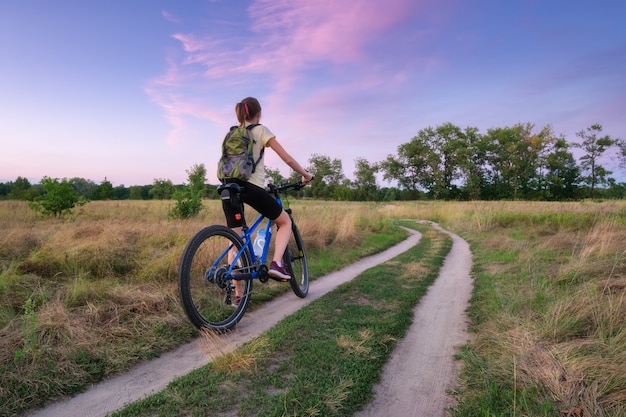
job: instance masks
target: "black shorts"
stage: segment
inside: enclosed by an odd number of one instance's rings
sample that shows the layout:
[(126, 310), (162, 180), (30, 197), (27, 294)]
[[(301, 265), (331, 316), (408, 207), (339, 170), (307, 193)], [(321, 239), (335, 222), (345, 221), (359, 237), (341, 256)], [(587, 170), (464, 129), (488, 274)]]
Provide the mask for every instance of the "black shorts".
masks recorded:
[[(228, 181), (237, 183), (245, 188), (241, 195), (241, 201), (249, 205), (258, 212), (271, 220), (278, 218), (282, 211), (282, 207), (278, 204), (273, 196), (264, 189), (248, 182), (234, 179)], [(231, 206), (229, 201), (222, 200), (223, 209), (228, 227), (233, 228), (242, 226), (242, 220), (237, 220), (235, 215), (237, 214), (235, 209)]]

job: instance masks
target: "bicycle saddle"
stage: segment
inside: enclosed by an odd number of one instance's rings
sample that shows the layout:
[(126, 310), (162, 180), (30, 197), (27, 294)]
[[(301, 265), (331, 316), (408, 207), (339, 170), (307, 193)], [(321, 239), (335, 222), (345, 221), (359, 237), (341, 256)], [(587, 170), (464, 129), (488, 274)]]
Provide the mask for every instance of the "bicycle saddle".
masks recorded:
[(234, 182), (229, 182), (231, 183), (224, 183), (218, 186), (217, 191), (220, 195), (222, 194), (224, 190), (229, 190), (229, 192), (239, 194), (244, 190), (244, 187), (240, 186), (239, 184)]

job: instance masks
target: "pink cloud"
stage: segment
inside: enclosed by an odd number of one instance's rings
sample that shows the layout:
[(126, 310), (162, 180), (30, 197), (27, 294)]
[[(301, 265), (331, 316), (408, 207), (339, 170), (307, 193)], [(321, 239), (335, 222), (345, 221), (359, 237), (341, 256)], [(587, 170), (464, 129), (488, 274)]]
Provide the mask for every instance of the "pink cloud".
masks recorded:
[(198, 64), (206, 68), (204, 75), (210, 78), (218, 78), (235, 73), (256, 73), (275, 74), (275, 79), (296, 78), (298, 71), (312, 63), (329, 62), (335, 64), (355, 62), (362, 58), (364, 48), (384, 30), (408, 18), (417, 11), (416, 2), (411, 0), (390, 0), (383, 2), (368, 0), (356, 0), (349, 2), (339, 2), (331, 0), (324, 0), (313, 2), (301, 0), (286, 1), (258, 0), (248, 8), (251, 24), (250, 29), (255, 35), (237, 39), (221, 39), (195, 34), (176, 34), (171, 37), (181, 42), (183, 49), (187, 54), (184, 61), (187, 65)]
[(338, 2), (334, 0), (322, 0), (313, 2), (306, 0), (278, 0), (257, 0), (249, 9), (253, 24), (252, 29), (259, 34), (269, 34), (271, 41), (285, 46), (275, 48), (276, 55), (284, 57), (298, 57), (291, 62), (326, 60), (339, 63), (350, 62), (360, 58), (364, 46), (381, 31), (394, 25), (412, 15), (416, 8), (416, 2), (409, 0), (390, 0), (385, 2), (366, 0), (356, 0), (348, 2)]
[(154, 103), (163, 109), (165, 113), (165, 117), (171, 127), (165, 142), (170, 146), (176, 147), (181, 144), (188, 133), (188, 124), (186, 119), (190, 117), (203, 120), (209, 120), (219, 124), (224, 124), (226, 118), (223, 112), (212, 110), (210, 105), (193, 95), (186, 95), (178, 92), (174, 89), (163, 88), (167, 85), (162, 80), (158, 79), (146, 85), (144, 90)]
[[(191, 97), (184, 99), (182, 91), (201, 85), (207, 90), (214, 86), (218, 91), (227, 86), (236, 86), (255, 77), (261, 77), (269, 107), (280, 108), (295, 85), (312, 66), (341, 66), (342, 71), (365, 60), (368, 46), (385, 32), (410, 18), (431, 0), (387, 0), (383, 2), (376, 0), (355, 0), (348, 2), (340, 2), (333, 0), (255, 0), (247, 10), (250, 23), (248, 32), (243, 27), (240, 36), (217, 36), (199, 32), (173, 34), (172, 38), (180, 42), (184, 55), (171, 59), (167, 73), (151, 81), (146, 91), (153, 101), (163, 107), (172, 126), (168, 143), (177, 144), (185, 134), (185, 117), (204, 117), (221, 124), (227, 116), (219, 111), (202, 110), (202, 106), (211, 107), (208, 103), (191, 102)], [(411, 68), (398, 69), (395, 79), (370, 77), (364, 80), (349, 82), (364, 88), (391, 82), (400, 82)], [(311, 98), (313, 102), (324, 98)]]

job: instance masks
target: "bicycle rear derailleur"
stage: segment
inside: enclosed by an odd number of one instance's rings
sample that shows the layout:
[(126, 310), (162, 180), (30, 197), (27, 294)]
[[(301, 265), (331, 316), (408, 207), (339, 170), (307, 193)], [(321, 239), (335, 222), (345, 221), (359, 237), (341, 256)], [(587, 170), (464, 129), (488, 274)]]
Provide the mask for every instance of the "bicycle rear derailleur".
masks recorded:
[(228, 286), (229, 281), (226, 277), (228, 270), (226, 266), (222, 266), (210, 271), (209, 270), (206, 277), (208, 282), (216, 284), (219, 288), (224, 289)]

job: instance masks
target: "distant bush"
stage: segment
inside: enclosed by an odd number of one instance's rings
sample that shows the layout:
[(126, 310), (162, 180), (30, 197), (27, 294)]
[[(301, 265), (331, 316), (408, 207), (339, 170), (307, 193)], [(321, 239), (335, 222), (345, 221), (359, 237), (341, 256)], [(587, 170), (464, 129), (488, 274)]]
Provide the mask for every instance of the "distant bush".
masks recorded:
[(168, 216), (171, 218), (186, 219), (194, 217), (199, 213), (203, 206), (201, 200), (198, 196), (185, 196), (184, 193), (178, 193), (173, 196), (177, 201), (174, 207), (171, 208), (168, 212)]
[(184, 190), (176, 192), (173, 197), (177, 201), (174, 207), (169, 210), (168, 216), (174, 218), (186, 219), (194, 217), (200, 212), (203, 206), (201, 201), (206, 192), (206, 170), (203, 164), (198, 165), (194, 165), (191, 169), (187, 171), (189, 184), (184, 187)]
[(71, 214), (73, 208), (77, 205), (82, 205), (88, 202), (78, 195), (66, 179), (61, 180), (54, 178), (44, 177), (41, 181), (41, 187), (43, 194), (37, 197), (29, 204), (30, 208), (44, 215), (52, 215), (55, 217), (60, 217), (64, 214)]

